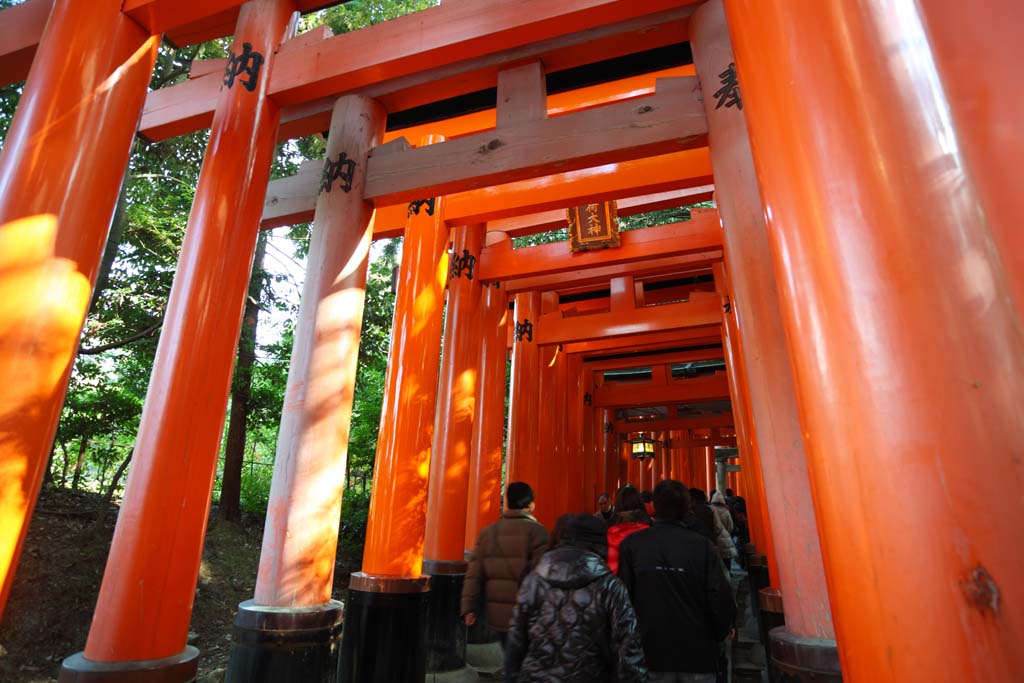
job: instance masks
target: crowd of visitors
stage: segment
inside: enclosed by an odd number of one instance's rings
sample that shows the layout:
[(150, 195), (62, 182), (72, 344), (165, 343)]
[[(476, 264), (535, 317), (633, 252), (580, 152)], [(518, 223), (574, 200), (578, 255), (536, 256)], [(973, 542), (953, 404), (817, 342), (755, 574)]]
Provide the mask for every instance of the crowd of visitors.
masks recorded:
[(469, 626), (483, 613), (489, 628), (496, 632), (505, 653), (505, 680), (520, 683), (672, 682), (709, 683), (724, 680), (723, 642), (732, 635), (737, 611), (728, 571), (746, 537), (745, 503), (730, 490), (712, 493), (710, 505), (705, 492), (667, 479), (647, 493), (625, 484), (615, 495), (614, 504), (607, 492), (599, 495), (595, 514), (563, 514), (550, 534), (532, 515), (535, 494), (527, 483), (514, 482), (508, 485), (503, 518), (482, 530), (469, 563), (462, 599), (462, 615)]

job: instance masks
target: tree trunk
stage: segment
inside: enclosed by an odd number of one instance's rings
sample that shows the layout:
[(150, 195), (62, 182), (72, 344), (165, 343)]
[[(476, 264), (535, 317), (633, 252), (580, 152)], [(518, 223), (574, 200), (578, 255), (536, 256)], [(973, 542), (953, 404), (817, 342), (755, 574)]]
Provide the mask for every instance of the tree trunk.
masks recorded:
[(241, 479), (245, 451), (247, 422), (252, 378), (252, 369), (255, 359), (255, 349), (259, 312), (259, 300), (265, 277), (263, 262), (266, 249), (266, 234), (262, 233), (258, 241), (250, 280), (239, 343), (236, 366), (232, 386), (231, 405), (225, 451), (225, 459), (218, 513), (219, 519), (237, 522), (241, 519), (240, 501)]
[(67, 480), (69, 465), (69, 458), (66, 445), (62, 439), (59, 443), (62, 451), (63, 457), (60, 485), (61, 488), (65, 488), (67, 484)]
[(72, 490), (77, 490), (79, 486), (85, 458), (89, 442), (89, 438), (83, 435), (80, 440), (79, 450), (73, 474), (72, 482), (71, 486)]
[(134, 445), (126, 457), (121, 463), (115, 472), (111, 481), (98, 508), (92, 531), (93, 535), (101, 535), (103, 531), (107, 512), (116, 489), (134, 454)]

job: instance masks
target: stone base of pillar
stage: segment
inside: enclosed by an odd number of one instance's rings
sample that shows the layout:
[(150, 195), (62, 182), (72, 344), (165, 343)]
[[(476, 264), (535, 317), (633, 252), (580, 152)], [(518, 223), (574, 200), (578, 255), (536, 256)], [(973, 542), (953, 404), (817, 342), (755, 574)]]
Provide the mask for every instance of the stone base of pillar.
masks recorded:
[(63, 661), (58, 680), (62, 683), (134, 683), (141, 680), (151, 683), (192, 683), (196, 680), (199, 652), (197, 648), (187, 645), (182, 652), (170, 657), (152, 660), (141, 660), (117, 662), (102, 662), (86, 659), (83, 653), (74, 654)]
[(338, 683), (362, 683), (366, 681), (387, 681), (391, 683), (421, 683), (425, 680), (427, 644), (426, 633), (429, 577), (403, 578), (371, 576), (360, 572), (352, 575), (345, 610), (345, 624), (338, 667)]
[(460, 613), (462, 589), (468, 564), (463, 561), (447, 561), (423, 560), (423, 572), (430, 576), (430, 588), (428, 602), (427, 651), (427, 673), (457, 672), (466, 666), (465, 658), (467, 639), (467, 630)]
[(758, 599), (759, 606), (758, 625), (760, 640), (764, 644), (769, 673), (771, 673), (770, 642), (769, 634), (773, 629), (783, 627), (785, 623), (781, 590), (774, 588), (764, 588), (759, 592)]
[(501, 671), (504, 666), (504, 656), (499, 642), (495, 640), (487, 643), (467, 644), (466, 663), (477, 671), (488, 674), (494, 674)]
[(234, 626), (234, 638), (224, 683), (273, 683), (279, 681), (307, 681), (311, 683), (335, 683), (337, 671), (338, 647), (342, 624), (342, 603), (333, 600), (326, 604), (304, 608), (290, 608), (259, 606), (250, 600), (240, 603)]
[(748, 564), (747, 568), (751, 599), (751, 606), (754, 617), (759, 619), (759, 611), (760, 607), (758, 599), (761, 589), (770, 587), (770, 579), (766, 556), (762, 554), (755, 554), (748, 555)]
[(842, 678), (836, 641), (801, 637), (788, 632), (784, 627), (772, 629), (769, 635), (770, 667), (770, 679), (772, 683), (841, 683)]

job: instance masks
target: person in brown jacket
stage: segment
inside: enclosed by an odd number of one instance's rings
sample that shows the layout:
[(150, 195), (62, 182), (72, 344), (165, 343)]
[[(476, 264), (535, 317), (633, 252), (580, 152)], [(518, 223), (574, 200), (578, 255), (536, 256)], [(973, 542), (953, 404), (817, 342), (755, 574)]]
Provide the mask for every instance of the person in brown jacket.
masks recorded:
[(488, 627), (497, 633), (503, 646), (515, 606), (520, 583), (539, 561), (549, 544), (549, 532), (530, 515), (534, 508), (534, 494), (528, 483), (514, 482), (508, 485), (506, 492), (506, 508), (501, 519), (483, 529), (480, 533), (470, 560), (464, 583), (461, 601), (461, 612), (467, 625), (474, 625), (481, 611), (485, 614)]

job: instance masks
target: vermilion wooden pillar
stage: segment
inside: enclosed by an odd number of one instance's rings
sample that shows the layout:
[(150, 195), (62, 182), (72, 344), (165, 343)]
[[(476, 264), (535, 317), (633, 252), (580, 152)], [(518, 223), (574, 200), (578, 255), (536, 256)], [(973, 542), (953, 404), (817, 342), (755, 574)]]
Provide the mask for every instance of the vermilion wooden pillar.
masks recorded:
[(605, 408), (596, 410), (596, 427), (600, 439), (599, 443), (600, 455), (605, 467), (605, 490), (611, 495), (614, 504), (615, 493), (624, 481), (626, 476), (621, 450), (618, 443), (618, 436), (614, 431), (614, 409)]
[(582, 369), (582, 360), (578, 354), (566, 356), (565, 371), (567, 392), (566, 397), (567, 415), (564, 423), (563, 442), (565, 448), (567, 468), (565, 481), (567, 489), (566, 512), (588, 512), (596, 499), (594, 476), (596, 465), (593, 459), (588, 457), (584, 445), (585, 440), (584, 415), (585, 408)]
[(540, 349), (534, 341), (534, 328), (541, 313), (541, 296), (539, 292), (524, 292), (515, 295), (513, 317), (514, 331), (512, 357), (506, 463), (506, 482), (524, 481), (532, 486), (536, 484), (538, 472), (538, 443), (540, 355)]
[(706, 454), (705, 461), (705, 479), (708, 492), (716, 488), (715, 462), (715, 452), (714, 448), (710, 448)]
[[(560, 474), (564, 461), (561, 444), (558, 435), (558, 423), (565, 416), (565, 402), (559, 400), (560, 384), (558, 376), (558, 367), (564, 355), (554, 346), (541, 346), (539, 350), (539, 376), (535, 386), (537, 410), (537, 421), (530, 426), (536, 433), (537, 444), (532, 467), (535, 473), (533, 481), (526, 480), (534, 488), (536, 499), (534, 515), (538, 521), (550, 529), (557, 517), (560, 504), (559, 491), (564, 490), (565, 482)], [(556, 311), (558, 307), (558, 295), (554, 292), (544, 292), (541, 297), (540, 315)]]
[(65, 660), (61, 679), (78, 680), (95, 675), (98, 661), (136, 671), (143, 660), (164, 660), (159, 666), (178, 673), (182, 659), (196, 656), (186, 643), (241, 320), (279, 119), (279, 108), (266, 96), (273, 54), (291, 28), (294, 6), (291, 0), (253, 0), (241, 8), (232, 53), (242, 66), (256, 64), (245, 59), (254, 52), (264, 57), (260, 70), (238, 73), (221, 91), (163, 327), (136, 442), (134, 458), (83, 657), (78, 654)]
[(627, 435), (622, 447), (624, 454), (627, 459), (627, 474), (625, 483), (629, 483), (642, 492), (644, 483), (643, 478), (643, 461), (637, 458), (632, 457), (632, 445), (627, 441), (640, 435), (631, 433)]
[[(478, 224), (454, 229), (449, 271), (447, 311), (444, 328), (444, 352), (442, 356), (431, 460), (424, 551), (424, 573), (431, 576), (428, 636), (427, 672), (457, 671), (465, 668), (465, 625), (460, 615), (460, 599), (466, 568), (464, 552), (471, 454), (481, 367), (481, 347), (483, 328), (480, 324), (482, 291), (476, 266), (485, 239), (486, 225)], [(444, 236), (443, 226), (433, 226)]]
[(581, 370), (579, 380), (579, 399), (582, 406), (581, 410), (582, 422), (581, 427), (582, 433), (580, 437), (584, 470), (584, 479), (583, 494), (584, 511), (590, 507), (596, 506), (596, 499), (599, 494), (606, 491), (606, 472), (604, 461), (598, 448), (600, 434), (596, 430), (595, 409), (590, 406), (591, 396), (589, 389), (589, 373)]
[[(767, 505), (755, 427), (749, 419), (749, 412), (747, 408), (745, 371), (742, 354), (738, 349), (741, 345), (739, 337), (735, 333), (735, 309), (730, 307), (730, 313), (723, 316), (722, 337), (733, 411), (741, 462), (749, 462), (755, 481), (746, 506), (749, 532), (757, 551), (766, 556), (770, 579), (777, 585), (779, 575), (771, 530), (771, 521)], [(716, 486), (725, 493), (726, 477), (719, 470), (726, 463), (716, 463)], [(720, 279), (727, 280), (724, 267), (716, 268), (716, 274), (722, 274)]]
[[(274, 677), (302, 678), (322, 669), (336, 669), (336, 642), (341, 630), (342, 604), (331, 599), (347, 452), (372, 225), (372, 207), (361, 199), (366, 157), (383, 132), (385, 113), (380, 104), (361, 96), (342, 97), (334, 106), (326, 153), (328, 161), (343, 153), (358, 162), (350, 191), (337, 181), (319, 194), (308, 255), (306, 273), (282, 414), (258, 574), (253, 600), (242, 603), (236, 621), (237, 637), (228, 667), (228, 681), (269, 681)], [(287, 631), (303, 632), (303, 647), (278, 646), (270, 649), (274, 661), (269, 661), (267, 644)]]
[(1019, 163), (1024, 154), (1024, 136), (1020, 135), (1020, 121), (1024, 120), (1024, 87), (1005, 87), (1009, 83), (1019, 84), (1019, 71), (1016, 64), (1020, 56), (1019, 36), (1016, 30), (1020, 5), (1013, 0), (994, 0), (984, 3), (983, 10), (950, 0), (930, 0), (919, 5), (936, 69), (947, 98), (959, 148), (985, 214), (985, 220), (999, 249), (1005, 272), (1014, 296), (1019, 315), (1024, 316), (1024, 208), (1024, 198), (1017, 181)]
[[(726, 321), (730, 326), (730, 343), (737, 341), (746, 398), (751, 411), (746, 415), (756, 434), (766, 506), (773, 523), (771, 528), (776, 572), (769, 568), (772, 583), (781, 587), (788, 632), (800, 639), (817, 638), (814, 649), (830, 660), (820, 675), (840, 677), (830, 606), (792, 378), (779, 307), (779, 301), (742, 109), (725, 98), (705, 98), (712, 157), (716, 170), (716, 197), (724, 229), (729, 282), (721, 285), (733, 294)], [(712, 0), (700, 8), (692, 23), (696, 67), (704, 91), (714, 92), (730, 82), (729, 66), (733, 61), (721, 0)], [(741, 472), (729, 472), (728, 483), (737, 496), (746, 493)], [(739, 460), (743, 473), (752, 472), (751, 457)], [(787, 659), (778, 666), (800, 667), (797, 659)]]
[(439, 371), (445, 284), (448, 276), (447, 231), (443, 222), (443, 198), (437, 197), (432, 214), (424, 203), (418, 213), (413, 210), (406, 230), (394, 313), (391, 347), (386, 376), (362, 571), (351, 575), (338, 673), (341, 681), (388, 680), (423, 680), (426, 660), (427, 576), (422, 576), (428, 484)]
[[(0, 157), (0, 225), (38, 215), (34, 228), (25, 222), (6, 230), (5, 278), (30, 277), (48, 294), (45, 298), (29, 296), (29, 285), (0, 310), (0, 340), (5, 358), (0, 374), (5, 396), (0, 401), (0, 582), (0, 615), (4, 609), (19, 554), (44, 475), (66, 390), (76, 345), (103, 250), (159, 41), (120, 13), (120, 0), (100, 0), (90, 3), (61, 0), (55, 1)], [(119, 69), (119, 76), (103, 88), (104, 82)], [(23, 251), (10, 244), (16, 234)]]
[[(482, 528), (497, 520), (500, 514), (503, 446), (504, 442), (508, 321), (511, 317), (504, 287), (492, 285), (486, 286), (482, 298), (482, 311), (481, 370), (477, 401), (473, 454), (471, 464), (464, 549), (472, 550)], [(504, 234), (492, 233), (488, 237), (487, 244), (509, 239)], [(491, 235), (501, 235), (492, 240)]]
[[(1024, 604), (1024, 546), (1005, 541), (1017, 533), (1024, 508), (1020, 495), (978, 499), (977, 491), (1021, 491), (1024, 473), (1024, 326), (1012, 301), (1010, 282), (963, 157), (919, 10), (924, 4), (758, 2), (726, 3), (744, 103), (776, 270), (835, 617), (843, 669), (850, 681), (1014, 680), (1024, 668), (1024, 611), (1010, 607)], [(913, 473), (912, 479), (891, 477), (894, 471)], [(997, 34), (1011, 29), (991, 24)]]

